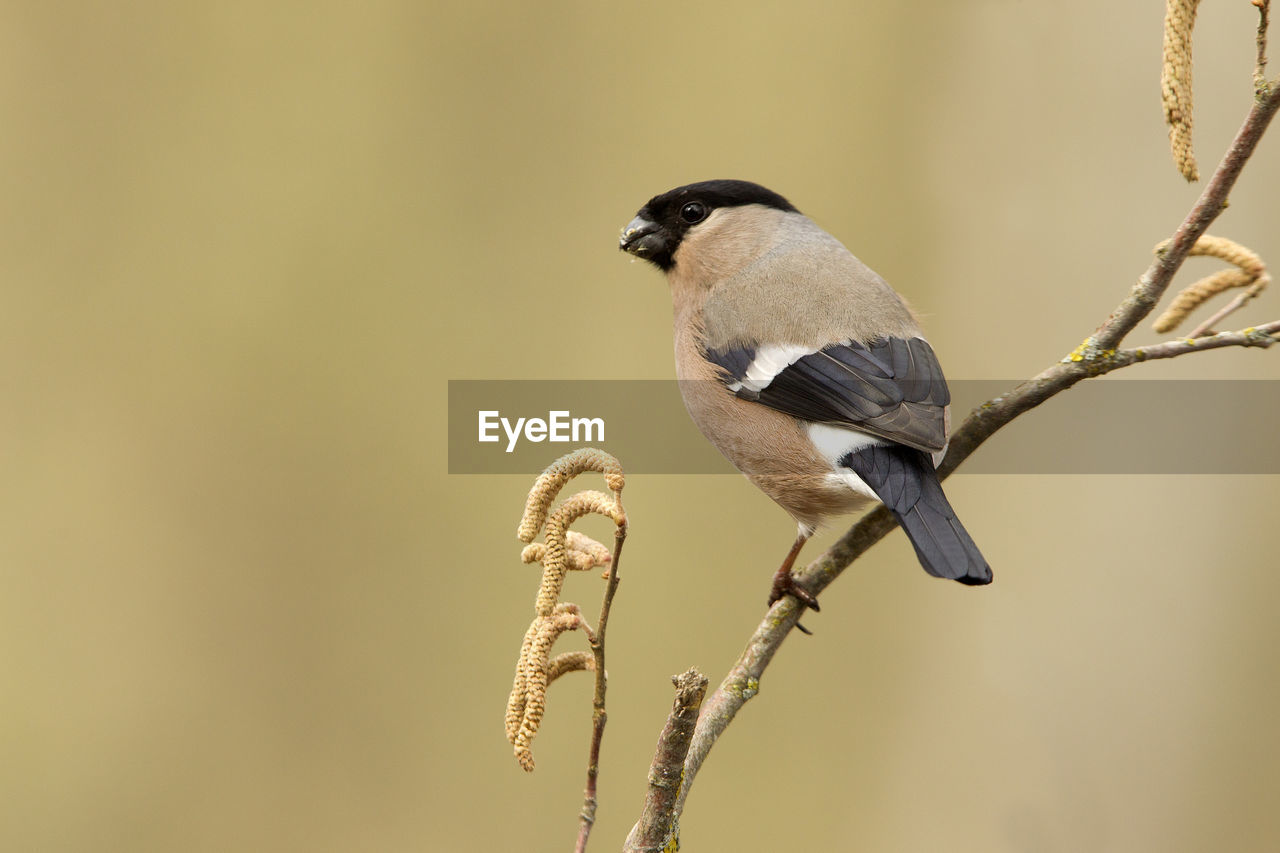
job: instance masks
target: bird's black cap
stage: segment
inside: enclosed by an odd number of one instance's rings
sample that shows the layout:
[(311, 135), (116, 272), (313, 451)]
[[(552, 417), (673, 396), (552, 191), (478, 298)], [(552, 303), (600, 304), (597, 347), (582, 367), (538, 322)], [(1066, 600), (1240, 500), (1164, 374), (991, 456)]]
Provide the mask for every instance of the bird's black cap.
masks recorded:
[(756, 204), (789, 212), (799, 212), (786, 198), (756, 183), (740, 180), (720, 179), (693, 183), (675, 188), (652, 198), (637, 212), (637, 216), (624, 230), (620, 243), (620, 248), (653, 263), (665, 271), (674, 264), (674, 254), (687, 230), (700, 222), (715, 209)]
[(699, 201), (713, 208), (758, 204), (786, 211), (799, 212), (786, 198), (756, 183), (741, 180), (719, 179), (688, 184), (668, 191), (649, 200), (641, 210), (656, 214), (665, 211), (678, 212), (679, 208), (690, 201)]

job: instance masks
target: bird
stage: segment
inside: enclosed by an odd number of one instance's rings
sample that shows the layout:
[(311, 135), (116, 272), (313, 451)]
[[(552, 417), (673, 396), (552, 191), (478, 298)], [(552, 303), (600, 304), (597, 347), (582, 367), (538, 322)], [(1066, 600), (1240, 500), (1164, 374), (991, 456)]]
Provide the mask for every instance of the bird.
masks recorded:
[(803, 546), (825, 520), (881, 501), (903, 528), (927, 574), (975, 586), (992, 582), (993, 571), (950, 505), (935, 470), (948, 444), (950, 394), (940, 364), (911, 309), (889, 284), (783, 196), (749, 180), (710, 180), (684, 185), (650, 198), (622, 230), (618, 248), (664, 271), (672, 298), (676, 376), (685, 407), (698, 429), (747, 479), (790, 514), (797, 525), (797, 538), (773, 577), (768, 604), (791, 594), (804, 607), (819, 610), (817, 598), (794, 579), (791, 570)]

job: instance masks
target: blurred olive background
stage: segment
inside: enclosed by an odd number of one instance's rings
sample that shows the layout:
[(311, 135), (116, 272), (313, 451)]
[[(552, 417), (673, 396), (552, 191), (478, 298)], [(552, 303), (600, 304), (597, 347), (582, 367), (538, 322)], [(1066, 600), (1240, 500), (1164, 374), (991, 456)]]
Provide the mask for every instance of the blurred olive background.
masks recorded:
[[(583, 675), (554, 685), (532, 777), (517, 768), (502, 732), (503, 705), (537, 582), (513, 537), (528, 478), (447, 476), (444, 440), (448, 378), (662, 378), (672, 375), (668, 296), (661, 275), (618, 254), (616, 231), (650, 195), (695, 179), (744, 176), (781, 190), (914, 301), (951, 378), (1019, 379), (1058, 359), (1105, 318), (1197, 196), (1170, 164), (1158, 96), (1162, 4), (988, 2), (744, 3), (7, 4), (0, 36), (3, 439), (0, 443), (0, 849), (19, 851), (553, 851), (571, 848), (584, 777), (591, 685)], [(685, 850), (1108, 851), (1274, 850), (1280, 843), (1280, 688), (1275, 477), (958, 476), (947, 489), (998, 574), (994, 587), (972, 591), (926, 578), (900, 533), (880, 544), (826, 595), (811, 638), (793, 637), (698, 779), (682, 829)], [(593, 850), (617, 849), (639, 810), (653, 744), (671, 699), (668, 676), (696, 664), (718, 683), (761, 615), (769, 577), (794, 533), (788, 517), (737, 477), (633, 477), (626, 494), (633, 527), (610, 635), (610, 713)], [(1255, 9), (1244, 1), (1204, 4), (1196, 40), (1196, 144), (1207, 176), (1250, 104)], [(1274, 127), (1215, 229), (1280, 262), (1280, 140)], [(1126, 377), (1280, 377), (1280, 353), (1239, 349), (1133, 368)], [(565, 594), (594, 614), (601, 583), (575, 576)], [(1237, 324), (1280, 317), (1278, 295), (1266, 293)], [(1167, 412), (1117, 430), (1158, 430)]]

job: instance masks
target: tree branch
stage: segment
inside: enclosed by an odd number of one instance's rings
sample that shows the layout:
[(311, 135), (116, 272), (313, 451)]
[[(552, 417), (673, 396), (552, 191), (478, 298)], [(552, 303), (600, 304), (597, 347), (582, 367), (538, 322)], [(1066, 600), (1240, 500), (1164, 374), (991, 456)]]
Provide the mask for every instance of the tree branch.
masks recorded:
[(690, 744), (698, 719), (698, 714), (709, 680), (694, 668), (671, 679), (676, 686), (676, 695), (670, 715), (660, 737), (649, 775), (649, 786), (641, 816), (633, 828), (624, 847), (624, 853), (662, 853), (676, 834), (677, 804), (682, 801), (683, 771)]
[(615, 529), (615, 540), (606, 588), (602, 603), (597, 630), (589, 636), (595, 676), (593, 704), (593, 723), (583, 808), (580, 814), (579, 833), (575, 847), (575, 853), (585, 853), (590, 834), (595, 821), (597, 805), (597, 784), (599, 769), (599, 758), (607, 717), (606, 706), (607, 674), (605, 664), (605, 646), (607, 627), (612, 604), (620, 579), (619, 571), (621, 551), (626, 539), (628, 525), (625, 516)]
[[(1118, 346), (1158, 302), (1194, 244), (1226, 206), (1228, 195), (1280, 105), (1280, 85), (1259, 92), (1254, 104), (1207, 186), (1168, 244), (1121, 303), (1094, 334), (1063, 359), (1008, 392), (977, 407), (951, 436), (947, 456), (937, 470), (941, 479), (950, 475), (984, 442), (1013, 419), (1082, 381), (1140, 362), (1231, 346), (1269, 346), (1278, 341), (1280, 322), (1196, 339), (1177, 339), (1146, 347), (1118, 350)], [(790, 595), (777, 602), (756, 629), (740, 657), (703, 707), (685, 763), (683, 782), (673, 811), (677, 822), (695, 778), (710, 751), (742, 706), (758, 693), (761, 676), (799, 618), (801, 609)], [(798, 581), (815, 595), (834, 581), (850, 564), (898, 525), (883, 505), (862, 518), (830, 548), (796, 576)]]
[(1260, 96), (1267, 87), (1265, 73), (1267, 62), (1267, 36), (1269, 25), (1269, 6), (1270, 0), (1252, 0), (1253, 4), (1259, 9), (1259, 21), (1256, 38), (1256, 55), (1254, 77), (1255, 90)]

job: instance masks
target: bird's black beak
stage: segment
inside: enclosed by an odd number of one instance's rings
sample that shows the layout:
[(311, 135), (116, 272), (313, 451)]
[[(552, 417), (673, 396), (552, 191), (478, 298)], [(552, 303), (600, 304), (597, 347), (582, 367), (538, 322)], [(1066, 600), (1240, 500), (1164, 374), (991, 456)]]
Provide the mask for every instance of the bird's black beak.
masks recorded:
[(666, 237), (657, 224), (641, 216), (637, 216), (623, 229), (619, 242), (620, 249), (643, 259), (651, 259), (665, 250), (667, 242)]

